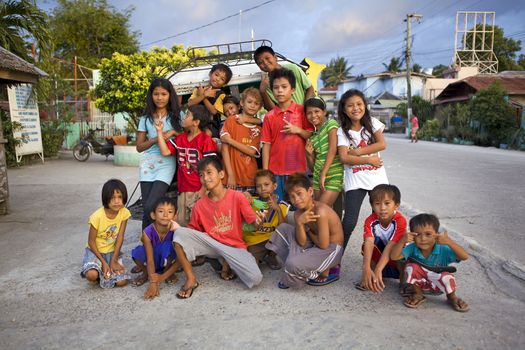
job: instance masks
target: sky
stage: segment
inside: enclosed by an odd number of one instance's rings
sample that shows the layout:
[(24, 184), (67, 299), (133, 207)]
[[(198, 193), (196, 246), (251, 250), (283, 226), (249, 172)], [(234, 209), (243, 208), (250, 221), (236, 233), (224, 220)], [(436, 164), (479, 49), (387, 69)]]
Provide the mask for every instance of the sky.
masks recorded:
[[(109, 4), (119, 11), (134, 7), (130, 22), (131, 30), (140, 32), (141, 50), (148, 50), (153, 46), (170, 47), (177, 43), (186, 46), (204, 46), (250, 40), (253, 32), (255, 39), (269, 39), (275, 51), (296, 62), (308, 57), (319, 63), (328, 63), (331, 58), (344, 57), (352, 67), (351, 73), (355, 75), (382, 72), (392, 57), (404, 57), (407, 25), (405, 21), (407, 14), (414, 13), (422, 15), (421, 21), (412, 20), (412, 61), (428, 69), (438, 64), (451, 65), (454, 53), (456, 11), (496, 11), (495, 23), (504, 29), (505, 36), (525, 42), (525, 0), (372, 0), (361, 1), (349, 0), (147, 0), (108, 0)], [(38, 5), (48, 11), (56, 5), (56, 0), (37, 0)], [(525, 43), (520, 51), (525, 54)]]

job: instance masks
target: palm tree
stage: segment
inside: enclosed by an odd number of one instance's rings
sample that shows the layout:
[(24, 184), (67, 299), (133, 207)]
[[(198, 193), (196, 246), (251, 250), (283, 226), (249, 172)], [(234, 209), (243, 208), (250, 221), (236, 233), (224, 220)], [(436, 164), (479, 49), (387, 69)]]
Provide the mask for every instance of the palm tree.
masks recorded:
[(12, 0), (2, 1), (0, 3), (0, 45), (6, 49), (25, 59), (29, 59), (28, 40), (33, 40), (41, 51), (41, 53), (45, 53), (49, 52), (50, 44), (50, 36), (48, 30), (47, 18), (45, 13), (38, 8), (34, 0), (22, 0), (18, 1)]
[(389, 64), (388, 65), (384, 63), (383, 64), (384, 67), (386, 68), (387, 72), (391, 72), (395, 73), (400, 71), (402, 67), (402, 63), (401, 59), (396, 57), (392, 57)]
[(412, 68), (412, 71), (416, 73), (421, 73), (423, 69), (422, 66), (416, 63), (415, 63)]
[(325, 86), (334, 86), (350, 77), (350, 71), (353, 66), (348, 66), (347, 60), (343, 57), (331, 58), (331, 60), (327, 67), (322, 71), (321, 75), (321, 79)]

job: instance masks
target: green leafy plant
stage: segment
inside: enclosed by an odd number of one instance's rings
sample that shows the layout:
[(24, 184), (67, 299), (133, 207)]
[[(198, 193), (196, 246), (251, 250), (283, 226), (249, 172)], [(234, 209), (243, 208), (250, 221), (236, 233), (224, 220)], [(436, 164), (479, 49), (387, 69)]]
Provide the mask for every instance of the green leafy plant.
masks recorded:
[(20, 138), (15, 138), (13, 133), (22, 130), (22, 124), (18, 122), (12, 122), (6, 112), (0, 109), (0, 116), (2, 124), (3, 131), (3, 135), (7, 142), (5, 145), (6, 161), (8, 166), (17, 166), (16, 157), (16, 153), (15, 148), (25, 142), (27, 137), (23, 136)]
[(441, 124), (439, 120), (435, 119), (431, 119), (426, 121), (421, 129), (418, 130), (418, 136), (423, 139), (428, 140), (432, 138), (440, 137), (442, 133), (441, 132)]

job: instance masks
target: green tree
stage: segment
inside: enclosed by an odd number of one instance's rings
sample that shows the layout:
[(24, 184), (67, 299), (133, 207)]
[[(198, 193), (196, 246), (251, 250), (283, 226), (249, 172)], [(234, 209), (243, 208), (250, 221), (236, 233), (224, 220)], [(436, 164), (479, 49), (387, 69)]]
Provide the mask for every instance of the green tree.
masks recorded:
[(171, 49), (161, 48), (156, 48), (149, 52), (142, 52), (129, 55), (114, 53), (110, 59), (103, 59), (100, 66), (100, 80), (94, 91), (96, 105), (101, 111), (113, 114), (120, 112), (128, 113), (131, 128), (136, 128), (139, 118), (142, 114), (145, 106), (146, 96), (149, 85), (154, 78), (163, 77), (180, 67), (188, 58), (182, 44)]
[(321, 79), (325, 86), (335, 86), (339, 83), (347, 79), (351, 76), (350, 73), (352, 66), (348, 66), (347, 60), (343, 57), (338, 57), (336, 58), (332, 58), (327, 66), (321, 73)]
[(479, 90), (470, 101), (469, 106), (471, 118), (477, 121), (480, 127), (480, 131), (487, 133), (488, 140), (494, 145), (498, 145), (501, 143), (508, 143), (514, 131), (519, 128), (519, 123), (507, 101), (506, 92), (499, 83), (493, 83), (486, 89)]
[[(498, 60), (498, 71), (515, 70), (521, 70), (525, 69), (521, 65), (517, 63), (517, 55), (521, 50), (521, 41), (510, 38), (506, 38), (504, 35), (504, 30), (498, 26), (494, 26), (494, 40), (493, 51)], [(490, 47), (491, 36), (485, 34), (485, 36), (481, 33), (475, 33), (475, 43), (473, 46), (473, 33), (469, 32), (466, 38), (466, 43), (465, 47), (470, 50), (474, 47), (480, 50), (483, 46), (483, 37), (484, 39), (485, 48)], [(482, 31), (483, 25), (478, 24), (477, 29)], [(486, 26), (486, 30), (492, 29), (492, 26)]]
[[(432, 105), (429, 101), (425, 100), (419, 96), (412, 96), (412, 111), (418, 118), (421, 124), (425, 123), (424, 122), (433, 118), (433, 109)], [(406, 119), (407, 117), (407, 103), (402, 101), (396, 108), (396, 114), (401, 116)]]
[(447, 118), (447, 122), (448, 126), (452, 128), (453, 133), (461, 139), (466, 140), (471, 140), (474, 135), (474, 131), (471, 126), (471, 122), (469, 106), (467, 103), (457, 103), (448, 105), (443, 109), (443, 113)]
[(77, 56), (78, 63), (91, 68), (96, 68), (102, 58), (109, 58), (115, 52), (126, 54), (131, 54), (138, 51), (138, 42), (139, 32), (131, 32), (129, 25), (129, 20), (134, 8), (129, 8), (123, 12), (119, 12), (104, 0), (58, 0), (58, 6), (53, 9), (50, 24), (50, 31), (53, 35), (55, 56), (70, 62)]
[(392, 57), (389, 63), (390, 64), (383, 63), (383, 65), (385, 68), (387, 72), (391, 72), (395, 73), (401, 71), (402, 67), (402, 62), (400, 58), (396, 57)]
[(417, 73), (421, 73), (423, 68), (422, 67), (422, 66), (416, 63), (412, 66), (412, 71)]
[(13, 1), (15, 0), (2, 0), (0, 3), (0, 46), (14, 53), (25, 60), (32, 60), (29, 55), (31, 43), (35, 43), (41, 54), (45, 55), (49, 52), (50, 44), (50, 35), (48, 29), (47, 17), (45, 13), (36, 6), (35, 1), (29, 0)]
[(443, 74), (448, 68), (448, 66), (440, 64), (439, 64), (435, 66), (434, 65), (432, 74), (436, 77), (441, 77)]

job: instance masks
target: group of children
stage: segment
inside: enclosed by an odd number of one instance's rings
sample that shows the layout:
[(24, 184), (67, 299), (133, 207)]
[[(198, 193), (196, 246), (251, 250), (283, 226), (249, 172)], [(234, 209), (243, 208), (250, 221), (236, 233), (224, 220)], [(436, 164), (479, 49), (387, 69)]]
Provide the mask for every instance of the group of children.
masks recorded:
[[(445, 234), (438, 234), (439, 222), (434, 215), (424, 214), (412, 218), (408, 232), (406, 219), (399, 213), (400, 193), (397, 187), (389, 184), (379, 152), (386, 148), (383, 132), (384, 124), (369, 115), (364, 95), (359, 90), (350, 90), (341, 96), (338, 108), (338, 121), (328, 118), (324, 101), (315, 95), (303, 71), (296, 66), (282, 67), (277, 63), (277, 57), (270, 47), (262, 46), (255, 51), (254, 59), (264, 74), (259, 89), (248, 88), (242, 92), (240, 101), (220, 91), (233, 75), (225, 64), (214, 65), (210, 72), (210, 86), (196, 88), (188, 103), (188, 110), (180, 122), (183, 132), (174, 128), (172, 132), (166, 131), (166, 123), (173, 119), (169, 111), (180, 111), (169, 104), (175, 92), (169, 89), (164, 100), (152, 98), (157, 110), (145, 117), (154, 128), (154, 137), (141, 136), (148, 147), (158, 147), (159, 156), (176, 160), (178, 201), (160, 195), (144, 214), (151, 223), (143, 224), (142, 243), (131, 252), (140, 274), (133, 282), (138, 285), (150, 281), (144, 297), (150, 299), (159, 295), (158, 282), (176, 282), (176, 272), (183, 270), (186, 279), (176, 296), (189, 299), (199, 284), (193, 268), (209, 260), (221, 278), (228, 280), (238, 277), (249, 288), (258, 285), (263, 278), (259, 265), (264, 262), (272, 269), (283, 271), (277, 286), (282, 289), (325, 285), (339, 280), (341, 260), (350, 237), (357, 223), (362, 202), (368, 193), (372, 212), (364, 223), (363, 268), (361, 281), (355, 285), (357, 289), (380, 292), (385, 288), (384, 277), (400, 279), (400, 292), (407, 297), (405, 305), (414, 309), (426, 300), (424, 293), (445, 292), (449, 302), (456, 311), (468, 311), (468, 305), (455, 295), (455, 281), (448, 264), (468, 258), (467, 252)], [(123, 237), (129, 212), (124, 206), (127, 196), (125, 185), (113, 178), (104, 185), (102, 193), (103, 206), (90, 217), (90, 229), (82, 273), (89, 281), (98, 281), (102, 287), (122, 286), (129, 279), (120, 260)], [(332, 207), (344, 187), (344, 216), (342, 220)], [(268, 110), (262, 121), (257, 116), (263, 106)], [(310, 169), (313, 181), (306, 174)]]

